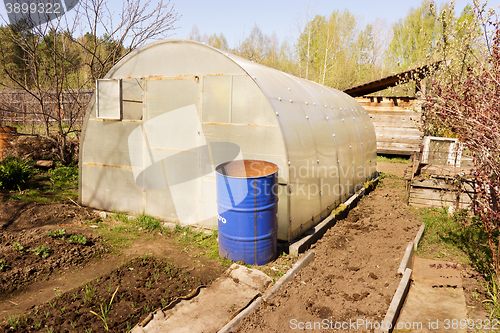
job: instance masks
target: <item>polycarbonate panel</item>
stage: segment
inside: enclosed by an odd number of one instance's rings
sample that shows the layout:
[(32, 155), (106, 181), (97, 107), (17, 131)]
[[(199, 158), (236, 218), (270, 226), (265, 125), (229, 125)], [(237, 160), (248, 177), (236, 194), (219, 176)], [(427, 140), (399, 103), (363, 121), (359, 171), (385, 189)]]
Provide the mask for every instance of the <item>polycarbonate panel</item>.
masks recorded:
[(147, 109), (145, 119), (149, 120), (168, 112), (194, 104), (200, 115), (201, 101), (201, 83), (195, 79), (195, 76), (170, 76), (168, 77), (153, 77), (144, 79), (146, 104)]
[(219, 74), (232, 75), (244, 74), (242, 68), (237, 64), (232, 61), (229, 61), (226, 55), (220, 51), (203, 44), (191, 41), (181, 40), (161, 40), (163, 41), (153, 42), (135, 50), (119, 61), (107, 74), (106, 78), (144, 77), (159, 76), (206, 75), (215, 75)]
[[(96, 119), (88, 121), (84, 145), (82, 147), (82, 155), (81, 159), (83, 163), (88, 163), (119, 166), (131, 166), (130, 161), (129, 135), (142, 123), (138, 122), (124, 122), (104, 121)], [(142, 151), (139, 155), (142, 156)]]
[(202, 103), (203, 117), (202, 115), (203, 122), (220, 123), (230, 123), (230, 111), (231, 101), (230, 97), (231, 91), (231, 76), (203, 76), (203, 88)]
[(266, 97), (252, 79), (246, 75), (244, 76), (232, 76), (232, 96), (231, 101), (232, 105), (231, 118), (231, 123), (238, 124), (274, 125), (277, 125), (274, 112), (269, 107), (269, 102)]
[(135, 102), (123, 101), (122, 104), (122, 108), (123, 108), (122, 112), (123, 116), (122, 119), (125, 120), (142, 120), (143, 114), (143, 106), (142, 102)]
[(97, 94), (96, 93), (97, 103), (97, 117), (101, 119), (108, 119), (117, 120), (121, 119), (121, 79), (103, 79), (101, 80), (97, 80), (96, 88)]
[[(293, 236), (303, 232), (306, 228), (319, 222), (319, 217), (326, 214), (325, 207), (338, 205), (342, 201), (347, 200), (364, 181), (366, 153), (363, 147), (363, 136), (360, 125), (364, 120), (351, 103), (352, 98), (341, 92), (264, 67), (235, 56), (229, 56), (245, 69), (259, 86), (272, 104), (282, 129), (290, 164), (289, 170), (290, 176), (289, 184), (292, 189), (290, 200), (290, 216), (292, 220), (289, 233)], [(314, 190), (323, 184), (337, 185), (338, 192), (323, 198)], [(325, 169), (317, 168), (318, 159), (320, 167), (323, 159), (329, 170), (337, 171), (338, 176), (329, 175), (325, 178)], [(293, 170), (304, 170), (300, 174)]]
[(142, 103), (143, 99), (143, 78), (123, 78), (122, 81), (122, 100), (132, 102), (138, 102)]
[(141, 188), (135, 186), (133, 175), (130, 168), (123, 168), (95, 165), (83, 163), (82, 168), (82, 196), (81, 200), (85, 205), (109, 211), (126, 211), (134, 213), (139, 213), (143, 212), (143, 193)]

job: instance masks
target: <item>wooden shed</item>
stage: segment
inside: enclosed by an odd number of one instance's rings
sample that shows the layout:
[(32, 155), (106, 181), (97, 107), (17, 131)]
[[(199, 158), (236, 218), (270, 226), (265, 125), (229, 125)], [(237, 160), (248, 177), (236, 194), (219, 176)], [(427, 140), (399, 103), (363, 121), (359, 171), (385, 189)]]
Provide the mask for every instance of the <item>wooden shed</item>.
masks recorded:
[(344, 90), (344, 92), (355, 98), (365, 109), (371, 118), (375, 129), (377, 141), (377, 154), (412, 155), (420, 151), (423, 135), (421, 130), (422, 118), (422, 101), (414, 97), (393, 97), (371, 96), (368, 95), (383, 90), (387, 88), (406, 83), (413, 80), (416, 84), (417, 91), (425, 91), (424, 78), (435, 67), (440, 63), (434, 63), (434, 64), (423, 66), (349, 88)]

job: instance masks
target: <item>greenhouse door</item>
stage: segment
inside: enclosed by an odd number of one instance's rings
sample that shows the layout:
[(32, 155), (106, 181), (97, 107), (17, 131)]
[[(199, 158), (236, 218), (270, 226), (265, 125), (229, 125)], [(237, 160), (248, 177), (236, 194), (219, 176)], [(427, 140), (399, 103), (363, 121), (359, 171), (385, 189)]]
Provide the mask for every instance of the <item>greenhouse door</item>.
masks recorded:
[(168, 76), (149, 78), (145, 79), (145, 106), (143, 130), (147, 147), (144, 156), (144, 167), (155, 166), (154, 176), (146, 181), (148, 185), (143, 197), (145, 210), (148, 214), (159, 216), (168, 216), (171, 220), (186, 224), (193, 224), (208, 218), (206, 214), (214, 213), (201, 210), (198, 203), (202, 194), (201, 183), (201, 177), (208, 172), (206, 164), (207, 146), (200, 121), (201, 87), (196, 76)]

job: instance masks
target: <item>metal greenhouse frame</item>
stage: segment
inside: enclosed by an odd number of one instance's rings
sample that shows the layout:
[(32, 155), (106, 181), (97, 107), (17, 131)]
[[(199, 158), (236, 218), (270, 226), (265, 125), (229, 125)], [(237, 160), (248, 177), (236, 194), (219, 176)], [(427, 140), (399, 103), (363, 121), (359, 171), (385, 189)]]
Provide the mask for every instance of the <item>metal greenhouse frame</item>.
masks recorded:
[(98, 80), (95, 97), (90, 102), (83, 126), (80, 153), (79, 200), (81, 204), (101, 209), (146, 213), (166, 220), (209, 227), (217, 227), (217, 211), (215, 189), (215, 167), (220, 163), (241, 159), (266, 160), (279, 166), (278, 238), (289, 241), (319, 222), (376, 173), (376, 142), (374, 129), (369, 116), (358, 102), (343, 92), (266, 67), (199, 43), (183, 40), (166, 40), (147, 45), (131, 53), (114, 66), (103, 80)]

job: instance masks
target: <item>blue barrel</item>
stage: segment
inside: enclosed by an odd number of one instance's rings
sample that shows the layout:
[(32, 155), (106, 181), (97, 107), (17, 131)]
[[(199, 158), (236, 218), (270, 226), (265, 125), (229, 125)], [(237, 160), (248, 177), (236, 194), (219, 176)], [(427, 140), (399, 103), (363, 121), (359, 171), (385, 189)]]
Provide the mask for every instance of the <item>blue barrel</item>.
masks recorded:
[(219, 256), (236, 261), (242, 261), (251, 265), (263, 265), (273, 260), (277, 253), (277, 224), (278, 180), (277, 175), (278, 167), (274, 164), (269, 162), (256, 160), (238, 160), (224, 163), (216, 167), (216, 178), (218, 213)]

